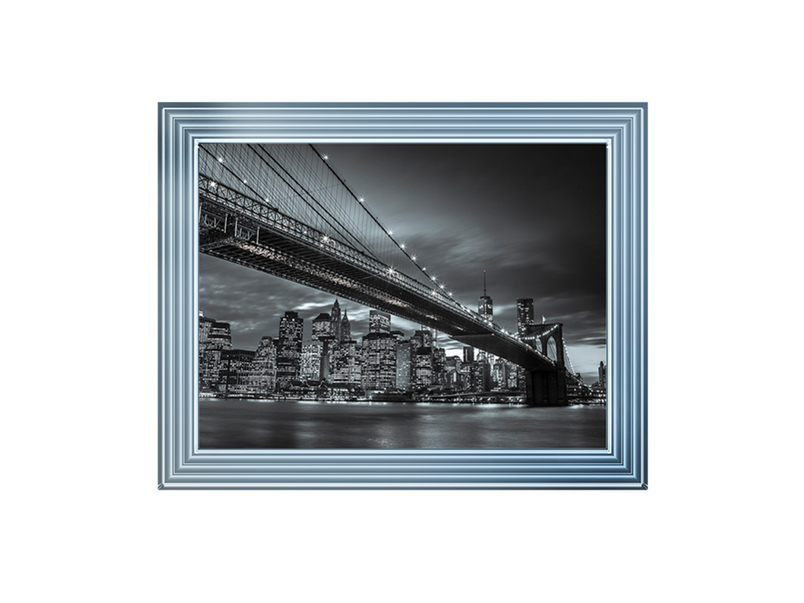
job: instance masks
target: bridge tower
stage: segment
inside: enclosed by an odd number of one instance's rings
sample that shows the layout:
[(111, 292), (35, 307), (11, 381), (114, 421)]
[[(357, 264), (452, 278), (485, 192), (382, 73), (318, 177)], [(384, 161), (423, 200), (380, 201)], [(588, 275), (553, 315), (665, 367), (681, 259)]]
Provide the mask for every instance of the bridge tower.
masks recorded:
[(537, 406), (563, 406), (568, 404), (568, 399), (566, 379), (565, 359), (562, 322), (552, 324), (536, 324), (526, 325), (521, 340), (544, 354), (548, 355), (549, 344), (552, 339), (555, 344), (555, 356), (556, 369), (550, 370), (525, 370), (525, 377), (526, 392), (528, 401)]

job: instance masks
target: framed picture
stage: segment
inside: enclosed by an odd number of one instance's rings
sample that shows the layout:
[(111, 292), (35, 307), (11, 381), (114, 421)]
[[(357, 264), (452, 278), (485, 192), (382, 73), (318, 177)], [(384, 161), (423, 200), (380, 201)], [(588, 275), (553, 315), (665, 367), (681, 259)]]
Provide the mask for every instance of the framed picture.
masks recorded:
[(647, 488), (646, 277), (647, 103), (460, 104), (249, 104), (163, 103), (159, 105), (159, 488)]

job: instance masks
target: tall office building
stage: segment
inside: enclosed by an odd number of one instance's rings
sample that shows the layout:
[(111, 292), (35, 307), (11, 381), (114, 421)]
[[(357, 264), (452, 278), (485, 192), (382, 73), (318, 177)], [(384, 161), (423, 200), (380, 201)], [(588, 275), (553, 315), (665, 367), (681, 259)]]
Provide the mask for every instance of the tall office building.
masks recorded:
[(390, 327), (391, 319), (389, 314), (375, 310), (371, 310), (369, 317), (369, 333), (390, 333)]
[(412, 352), (410, 353), (414, 354), (417, 349), (423, 346), (422, 335), (422, 331), (415, 331), (413, 336), (410, 339), (411, 348)]
[(432, 347), (432, 385), (442, 387), (446, 386), (446, 350), (442, 348)]
[(518, 372), (522, 368), (510, 361), (506, 361), (507, 369), (507, 378), (506, 389), (512, 391), (516, 391), (518, 388)]
[(199, 333), (198, 338), (199, 344), (198, 348), (199, 354), (199, 391), (209, 393), (213, 390), (211, 380), (211, 374), (210, 365), (213, 358), (207, 355), (209, 335), (212, 325), (216, 322), (212, 319), (204, 316), (203, 312), (199, 312)]
[(598, 374), (599, 378), (598, 382), (601, 388), (606, 389), (607, 385), (607, 368), (605, 364), (601, 361), (598, 368)]
[(277, 386), (281, 389), (287, 388), (291, 382), (300, 378), (303, 326), (303, 320), (295, 311), (287, 311), (280, 320), (279, 333), (277, 344)]
[(474, 348), (471, 346), (463, 346), (463, 364), (472, 364), (474, 361)]
[(478, 312), (482, 318), (493, 321), (493, 300), (487, 295), (486, 284), (486, 272), (484, 270), (484, 287), (483, 296), (479, 297), (478, 308)]
[(458, 389), (461, 391), (472, 391), (472, 379), (474, 362), (470, 363), (462, 363), (459, 369), (459, 378)]
[(426, 328), (421, 329), (423, 330), (416, 330), (413, 337), (411, 339), (415, 339), (420, 342), (421, 347), (431, 348), (433, 343), (433, 335), (431, 330)]
[(500, 358), (496, 358), (491, 368), (492, 374), (492, 389), (499, 390), (503, 390), (507, 388), (508, 380), (508, 367), (504, 359)]
[(222, 351), (221, 357), (222, 369), (221, 373), (222, 379), (225, 384), (225, 397), (256, 397), (259, 393), (259, 377), (253, 364), (255, 352), (248, 350), (231, 349)]
[(412, 354), (412, 372), (413, 370), (412, 380), (414, 389), (425, 388), (429, 388), (432, 384), (432, 378), (433, 374), (432, 365), (432, 355), (431, 348), (427, 347), (419, 347)]
[(276, 381), (276, 349), (273, 339), (268, 336), (263, 336), (257, 348), (253, 361), (253, 365), (257, 380), (257, 390), (259, 395), (267, 396), (274, 392)]
[(229, 323), (219, 322), (215, 321), (210, 327), (207, 342), (207, 349), (232, 350), (231, 337), (231, 329)]
[(201, 310), (199, 313), (199, 352), (204, 350), (212, 326), (215, 322), (215, 320), (204, 316), (204, 314)]
[(332, 334), (332, 323), (330, 315), (327, 313), (320, 313), (312, 322), (312, 331), (311, 340), (317, 341), (324, 337)]
[(321, 373), (321, 367), (322, 355), (324, 344), (322, 340), (314, 340), (302, 346), (302, 350), (300, 374), (301, 380), (306, 381), (319, 381)]
[(353, 340), (339, 342), (340, 344), (330, 351), (330, 380), (332, 384), (353, 386), (360, 385), (361, 381), (361, 367), (358, 358), (357, 342)]
[(362, 375), (364, 387), (379, 390), (395, 387), (397, 379), (396, 369), (397, 355), (397, 340), (388, 332), (382, 332), (374, 331), (363, 337), (363, 349), (365, 353), (365, 362)]
[(341, 335), (341, 315), (339, 303), (337, 299), (334, 304), (330, 313), (331, 323), (331, 332), (330, 334), (334, 337), (336, 342), (340, 342), (342, 340)]
[(481, 392), (490, 391), (491, 387), (491, 368), (489, 362), (484, 359), (476, 360), (472, 365), (472, 391)]
[(231, 331), (229, 323), (218, 322), (200, 315), (199, 320), (199, 384), (201, 392), (225, 394), (226, 385), (223, 373), (224, 367), (222, 359), (222, 353), (232, 349), (231, 338)]
[(351, 341), (351, 329), (346, 310), (344, 310), (343, 317), (341, 321), (340, 336), (340, 342)]
[(412, 372), (411, 365), (411, 345), (410, 341), (399, 341), (397, 346), (396, 363), (396, 387), (402, 391), (406, 391), (410, 389)]
[(460, 386), (460, 374), (462, 362), (458, 356), (451, 356), (445, 359), (445, 387), (455, 390), (458, 390)]
[(527, 327), (535, 324), (533, 300), (532, 298), (519, 298), (517, 301), (517, 331), (520, 336), (524, 334)]

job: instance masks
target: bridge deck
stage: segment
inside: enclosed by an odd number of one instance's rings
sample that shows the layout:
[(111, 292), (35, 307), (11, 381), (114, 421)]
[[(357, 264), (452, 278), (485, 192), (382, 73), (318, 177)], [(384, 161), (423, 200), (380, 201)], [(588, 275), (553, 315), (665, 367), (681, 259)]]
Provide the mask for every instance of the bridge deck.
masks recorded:
[(332, 240), (323, 233), (290, 218), (263, 203), (220, 185), (201, 175), (199, 194), (200, 205), (199, 248), (201, 252), (340, 296), (438, 330), (457, 340), (511, 361), (529, 370), (556, 371), (559, 367), (546, 356), (502, 331), (498, 326), (487, 324), (474, 312), (415, 280), (384, 265), (340, 241)]

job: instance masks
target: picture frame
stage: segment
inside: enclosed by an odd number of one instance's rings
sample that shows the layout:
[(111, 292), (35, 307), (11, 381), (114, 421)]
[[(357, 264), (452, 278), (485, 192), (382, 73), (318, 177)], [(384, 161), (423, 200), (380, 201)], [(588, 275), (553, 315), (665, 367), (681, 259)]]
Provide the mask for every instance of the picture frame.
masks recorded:
[[(544, 489), (569, 488), (647, 489), (647, 102), (633, 103), (159, 103), (159, 311), (158, 488), (163, 489), (431, 489)], [(198, 448), (198, 144), (210, 142), (247, 142), (452, 142), (605, 143), (607, 147), (607, 345), (608, 389), (606, 449), (595, 450), (203, 450)]]

